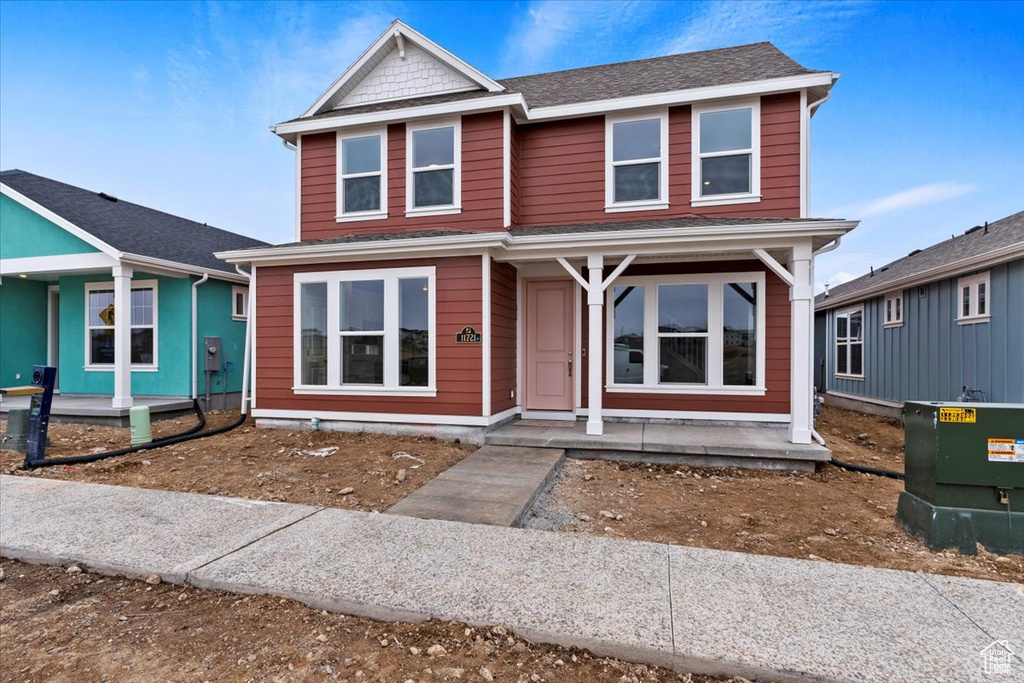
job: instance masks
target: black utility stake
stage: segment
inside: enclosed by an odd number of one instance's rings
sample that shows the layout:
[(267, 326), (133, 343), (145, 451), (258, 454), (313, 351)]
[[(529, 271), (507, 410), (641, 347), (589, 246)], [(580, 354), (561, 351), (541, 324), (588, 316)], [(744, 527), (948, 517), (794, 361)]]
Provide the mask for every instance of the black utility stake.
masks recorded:
[(29, 431), (27, 440), (25, 466), (30, 467), (33, 462), (44, 460), (47, 438), (47, 434), (55, 381), (57, 371), (55, 367), (35, 365), (32, 372), (31, 385), (35, 387), (43, 387), (43, 392), (30, 395), (29, 420)]

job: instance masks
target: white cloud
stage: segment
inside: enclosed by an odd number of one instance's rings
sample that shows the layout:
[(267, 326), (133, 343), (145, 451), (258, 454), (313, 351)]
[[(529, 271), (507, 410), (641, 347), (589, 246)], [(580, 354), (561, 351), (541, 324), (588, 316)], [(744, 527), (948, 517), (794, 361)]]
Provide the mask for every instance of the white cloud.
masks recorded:
[(914, 187), (862, 203), (843, 207), (827, 213), (827, 215), (846, 216), (856, 220), (904, 211), (947, 201), (971, 193), (976, 187), (972, 184), (947, 181)]

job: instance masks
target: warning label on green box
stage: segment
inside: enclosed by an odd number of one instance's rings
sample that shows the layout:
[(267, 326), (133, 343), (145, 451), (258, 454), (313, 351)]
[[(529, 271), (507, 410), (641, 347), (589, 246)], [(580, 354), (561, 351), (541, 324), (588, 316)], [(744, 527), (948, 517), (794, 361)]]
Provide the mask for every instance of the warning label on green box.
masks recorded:
[(988, 460), (994, 462), (1015, 462), (1024, 463), (1024, 438), (988, 438)]

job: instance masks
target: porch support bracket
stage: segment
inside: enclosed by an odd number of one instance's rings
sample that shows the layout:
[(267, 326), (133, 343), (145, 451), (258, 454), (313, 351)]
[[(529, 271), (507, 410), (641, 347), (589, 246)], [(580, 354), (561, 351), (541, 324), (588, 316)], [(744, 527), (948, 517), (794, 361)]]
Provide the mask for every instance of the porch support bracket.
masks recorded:
[(557, 257), (557, 261), (580, 285), (584, 291), (589, 292), (590, 288), (589, 284), (575, 268), (567, 261), (562, 257)]
[(793, 274), (774, 258), (764, 249), (754, 249), (753, 253), (771, 270), (791, 288), (795, 285), (795, 279)]

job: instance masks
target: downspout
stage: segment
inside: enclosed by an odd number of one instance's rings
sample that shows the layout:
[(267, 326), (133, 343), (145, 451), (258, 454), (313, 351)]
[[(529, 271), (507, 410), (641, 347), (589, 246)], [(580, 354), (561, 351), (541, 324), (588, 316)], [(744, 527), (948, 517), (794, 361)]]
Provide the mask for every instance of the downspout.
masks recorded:
[(204, 273), (203, 276), (192, 284), (191, 313), (192, 373), (192, 391), (191, 396), (195, 401), (197, 398), (197, 383), (198, 359), (197, 344), (198, 340), (197, 336), (198, 332), (197, 319), (197, 293), (198, 287), (206, 282), (209, 278), (209, 273)]
[(242, 381), (242, 392), (240, 410), (243, 417), (247, 415), (248, 405), (248, 391), (250, 379), (250, 357), (252, 345), (252, 321), (255, 315), (254, 304), (254, 278), (251, 272), (245, 272), (238, 264), (234, 267), (239, 274), (248, 278), (249, 282), (249, 287), (247, 299), (247, 310)]
[(831, 94), (831, 86), (823, 97), (808, 105), (808, 117), (812, 116), (815, 110), (829, 99)]
[(830, 252), (834, 250), (839, 247), (841, 242), (842, 236), (838, 236), (832, 241), (812, 253), (813, 257), (821, 254)]

